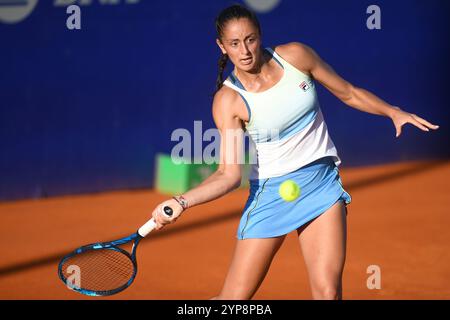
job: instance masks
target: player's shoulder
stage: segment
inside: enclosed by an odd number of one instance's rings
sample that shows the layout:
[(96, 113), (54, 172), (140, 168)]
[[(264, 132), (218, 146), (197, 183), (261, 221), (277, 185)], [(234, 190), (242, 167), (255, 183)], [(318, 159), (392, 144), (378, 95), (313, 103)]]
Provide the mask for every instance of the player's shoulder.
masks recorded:
[(313, 64), (315, 63), (317, 55), (316, 55), (314, 50), (309, 46), (303, 43), (299, 42), (288, 42), (290, 43), (282, 44), (278, 45), (273, 48), (275, 52), (281, 56), (285, 60), (296, 67), (302, 70), (309, 71)]
[(313, 49), (311, 47), (303, 43), (299, 42), (288, 42), (290, 43), (282, 44), (278, 45), (274, 47), (275, 52), (277, 52), (281, 57), (281, 55), (288, 56), (305, 56), (312, 53)]
[(213, 115), (234, 115), (235, 111), (234, 107), (239, 101), (239, 93), (234, 90), (224, 85), (215, 93), (212, 106)]

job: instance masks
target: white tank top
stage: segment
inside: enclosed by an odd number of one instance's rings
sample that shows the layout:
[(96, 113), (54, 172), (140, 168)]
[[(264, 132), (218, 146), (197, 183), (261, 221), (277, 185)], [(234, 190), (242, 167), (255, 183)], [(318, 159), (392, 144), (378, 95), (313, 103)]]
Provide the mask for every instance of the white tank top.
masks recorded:
[(296, 68), (283, 59), (272, 48), (264, 48), (284, 70), (282, 78), (272, 87), (262, 92), (254, 93), (246, 91), (233, 71), (224, 82), (225, 85), (238, 92), (245, 102), (250, 118), (246, 126), (247, 131), (250, 137), (250, 152), (255, 158), (251, 167), (249, 179), (263, 179), (285, 175), (322, 157), (331, 156), (337, 167), (341, 162), (335, 146), (330, 137), (320, 107), (313, 79)]

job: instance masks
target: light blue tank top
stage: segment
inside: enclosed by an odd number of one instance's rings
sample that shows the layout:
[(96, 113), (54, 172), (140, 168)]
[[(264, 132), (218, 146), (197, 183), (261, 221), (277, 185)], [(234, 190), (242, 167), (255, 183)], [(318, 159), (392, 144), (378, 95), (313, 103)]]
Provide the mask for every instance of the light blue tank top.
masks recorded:
[(256, 93), (246, 91), (233, 71), (224, 82), (225, 85), (238, 92), (245, 102), (250, 117), (246, 127), (252, 143), (252, 152), (254, 159), (249, 179), (260, 179), (284, 175), (320, 158), (327, 156), (332, 156), (337, 166), (341, 163), (335, 147), (330, 137), (322, 114), (313, 79), (290, 64), (270, 48), (264, 48), (283, 69), (283, 76), (274, 86), (264, 91)]

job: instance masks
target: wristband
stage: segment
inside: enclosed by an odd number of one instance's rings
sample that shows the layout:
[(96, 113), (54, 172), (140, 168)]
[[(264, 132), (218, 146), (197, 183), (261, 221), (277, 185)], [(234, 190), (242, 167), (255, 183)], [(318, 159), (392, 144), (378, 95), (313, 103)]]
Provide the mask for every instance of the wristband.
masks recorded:
[(188, 203), (186, 199), (182, 196), (174, 196), (173, 199), (175, 200), (182, 206), (183, 210), (186, 210), (188, 207)]

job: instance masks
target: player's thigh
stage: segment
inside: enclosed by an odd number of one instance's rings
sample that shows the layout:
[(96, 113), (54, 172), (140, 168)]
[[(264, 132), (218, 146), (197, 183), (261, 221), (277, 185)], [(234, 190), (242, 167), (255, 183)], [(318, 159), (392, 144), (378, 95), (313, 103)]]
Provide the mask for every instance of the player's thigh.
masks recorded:
[(219, 298), (228, 299), (248, 299), (252, 297), (262, 282), (276, 253), (283, 243), (285, 236), (271, 238), (238, 240), (236, 245), (231, 263), (221, 292)]
[(338, 201), (331, 207), (321, 215), (306, 225), (298, 229), (299, 240), (302, 251), (311, 283), (320, 286), (339, 285), (338, 281), (340, 281), (345, 262), (347, 229), (346, 220), (346, 208), (342, 201)]

